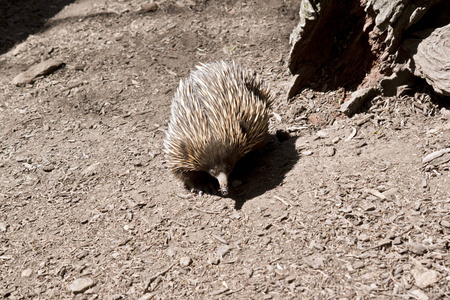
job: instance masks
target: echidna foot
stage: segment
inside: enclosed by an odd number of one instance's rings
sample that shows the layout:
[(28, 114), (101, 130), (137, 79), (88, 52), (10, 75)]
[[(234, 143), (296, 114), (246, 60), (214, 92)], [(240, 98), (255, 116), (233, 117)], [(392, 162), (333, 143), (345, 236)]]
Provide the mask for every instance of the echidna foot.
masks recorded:
[(180, 174), (180, 178), (184, 181), (185, 187), (189, 190), (194, 193), (203, 194), (209, 194), (214, 195), (218, 194), (219, 188), (218, 183), (216, 179), (205, 172), (187, 172)]

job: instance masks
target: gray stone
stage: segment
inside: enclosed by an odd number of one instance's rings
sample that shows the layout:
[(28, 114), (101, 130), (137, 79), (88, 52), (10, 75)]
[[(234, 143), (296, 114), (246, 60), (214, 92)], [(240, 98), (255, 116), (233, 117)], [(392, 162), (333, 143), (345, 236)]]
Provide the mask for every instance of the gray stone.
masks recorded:
[(411, 270), (411, 274), (412, 274), (415, 280), (415, 285), (420, 288), (425, 288), (430, 286), (436, 283), (439, 279), (439, 273), (435, 271), (430, 269), (430, 270), (423, 268), (415, 268)]
[(192, 262), (192, 259), (190, 257), (184, 256), (180, 258), (180, 266), (185, 267), (189, 266)]
[(303, 258), (303, 261), (308, 265), (314, 269), (322, 269), (324, 266), (324, 260), (321, 256), (311, 255), (311, 256)]
[(427, 249), (424, 245), (416, 242), (410, 242), (408, 245), (408, 247), (409, 251), (415, 254), (420, 255), (424, 255), (422, 254), (426, 253)]
[(231, 247), (227, 245), (224, 245), (220, 247), (219, 248), (217, 252), (217, 257), (221, 259), (227, 254), (231, 251)]
[(340, 108), (340, 111), (347, 115), (352, 115), (366, 102), (372, 99), (380, 94), (380, 90), (378, 88), (372, 87), (370, 88), (366, 88), (358, 90), (352, 93), (352, 94), (349, 100), (343, 103)]
[(21, 274), (21, 277), (23, 277), (27, 278), (31, 276), (32, 274), (32, 269), (28, 268), (24, 270), (23, 270)]
[(63, 65), (63, 61), (58, 59), (51, 59), (44, 61), (35, 65), (31, 67), (27, 70), (19, 74), (12, 80), (13, 84), (18, 85), (24, 85), (33, 82), (37, 77), (47, 75), (51, 73), (59, 68)]
[(84, 292), (85, 291), (91, 287), (95, 285), (95, 283), (93, 279), (88, 277), (83, 277), (85, 278), (80, 278), (76, 279), (69, 285), (69, 289), (75, 294)]

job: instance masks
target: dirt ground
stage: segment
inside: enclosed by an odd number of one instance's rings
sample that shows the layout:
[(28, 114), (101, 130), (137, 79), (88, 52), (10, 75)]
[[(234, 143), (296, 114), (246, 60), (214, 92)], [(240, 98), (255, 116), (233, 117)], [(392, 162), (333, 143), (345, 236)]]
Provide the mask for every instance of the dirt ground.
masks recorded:
[[(343, 98), (343, 91), (307, 90), (289, 102), (286, 97), (291, 78), (286, 66), (289, 49), (289, 35), (298, 20), (299, 1), (226, 1), (210, 0), (159, 1), (156, 12), (140, 10), (147, 2), (140, 0), (106, 0), (48, 1), (8, 4), (10, 24), (3, 27), (10, 38), (3, 44), (0, 58), (0, 297), (11, 299), (367, 299), (444, 299), (450, 297), (450, 152), (422, 165), (422, 159), (430, 153), (450, 147), (450, 110), (422, 91), (412, 91), (403, 97), (377, 98), (361, 113), (349, 119), (337, 112)], [(235, 177), (231, 198), (191, 194), (167, 170), (161, 147), (169, 115), (171, 98), (179, 82), (196, 64), (220, 59), (232, 60), (259, 73), (270, 85), (275, 98), (270, 127), (273, 138), (260, 155), (244, 162)], [(63, 67), (24, 86), (11, 84), (14, 77), (34, 64), (52, 58), (63, 59)]]

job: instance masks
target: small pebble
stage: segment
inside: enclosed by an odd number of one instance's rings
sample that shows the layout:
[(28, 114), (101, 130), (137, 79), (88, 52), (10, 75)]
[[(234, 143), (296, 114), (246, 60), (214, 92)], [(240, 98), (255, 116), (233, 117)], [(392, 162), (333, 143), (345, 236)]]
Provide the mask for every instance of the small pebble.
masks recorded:
[(173, 248), (168, 248), (167, 251), (167, 255), (171, 257), (172, 257), (176, 254), (176, 250)]
[(340, 137), (336, 137), (332, 139), (332, 143), (335, 144), (336, 144), (340, 141)]
[(400, 245), (402, 242), (401, 238), (399, 237), (395, 237), (392, 241), (392, 245)]
[(140, 300), (148, 300), (152, 299), (155, 295), (154, 293), (147, 293), (145, 294), (139, 298), (137, 299)]
[(324, 260), (321, 256), (317, 256), (311, 255), (311, 256), (305, 257), (304, 256), (303, 261), (312, 268), (315, 269), (320, 269), (324, 267)]
[(48, 164), (50, 165), (43, 166), (42, 170), (46, 172), (50, 172), (54, 170), (54, 165), (52, 164)]
[(321, 156), (327, 157), (331, 157), (335, 155), (336, 149), (333, 147), (328, 147), (324, 148), (321, 152)]
[(291, 283), (295, 281), (296, 277), (294, 276), (287, 276), (289, 277), (285, 277), (287, 278), (285, 279), (287, 283)]
[(355, 269), (359, 269), (364, 267), (365, 265), (363, 261), (357, 261), (353, 264), (353, 268)]
[(422, 187), (425, 188), (428, 186), (427, 181), (427, 180), (425, 177), (422, 181)]
[(319, 130), (320, 131), (316, 132), (316, 137), (319, 138), (324, 138), (328, 137), (328, 135), (325, 131)]
[(357, 236), (358, 240), (365, 242), (370, 241), (370, 237), (367, 234), (363, 233)]
[(95, 285), (95, 283), (93, 279), (86, 277), (82, 278), (75, 279), (69, 286), (69, 289), (75, 294), (84, 292), (85, 291), (91, 287)]
[(415, 297), (415, 299), (422, 300), (428, 300), (429, 298), (425, 293), (425, 292), (419, 289), (416, 289), (409, 292), (409, 293)]
[(264, 237), (261, 242), (262, 242), (263, 245), (267, 245), (271, 242), (271, 238), (269, 237)]
[(222, 288), (218, 290), (216, 290), (212, 292), (211, 293), (212, 296), (219, 295), (224, 293), (230, 290), (228, 289), (230, 288), (223, 287), (225, 288)]
[(21, 277), (23, 277), (27, 278), (31, 276), (32, 274), (32, 269), (28, 268), (24, 270), (23, 270), (21, 274)]
[(420, 288), (425, 288), (430, 286), (437, 282), (439, 279), (438, 272), (434, 271), (435, 270), (430, 270), (423, 268), (415, 268), (411, 270), (411, 274), (412, 274), (415, 280), (415, 284)]
[(213, 265), (218, 265), (220, 261), (220, 259), (216, 256), (212, 256), (214, 257), (210, 257), (208, 262)]
[(362, 206), (362, 207), (364, 211), (369, 212), (367, 211), (372, 211), (376, 210), (376, 209), (375, 205), (374, 205), (370, 203), (367, 203)]
[(253, 274), (253, 272), (254, 272), (252, 268), (245, 268), (245, 273), (247, 277), (247, 278), (251, 278)]
[(0, 231), (5, 232), (7, 230), (7, 226), (4, 222), (0, 222)]
[(297, 139), (294, 146), (296, 151), (300, 151), (308, 147), (309, 146), (305, 144), (301, 139)]
[(220, 247), (219, 248), (217, 252), (217, 256), (220, 260), (221, 259), (227, 254), (231, 251), (231, 247), (227, 245), (224, 245)]
[(305, 156), (309, 156), (313, 154), (313, 151), (309, 150), (304, 150), (306, 151), (302, 151), (301, 154), (301, 155)]
[(180, 266), (185, 267), (189, 266), (192, 262), (191, 258), (186, 256), (182, 257), (180, 259)]
[[(445, 227), (448, 228), (450, 228), (450, 221), (444, 220), (442, 220), (440, 224)], [(1, 231), (1, 226), (0, 229)]]
[(424, 255), (427, 250), (427, 248), (422, 244), (414, 242), (410, 242), (408, 246), (408, 250), (413, 253), (419, 255)]
[(158, 8), (158, 4), (155, 2), (150, 2), (152, 3), (144, 4), (142, 5), (140, 10), (137, 12), (140, 13), (155, 12)]

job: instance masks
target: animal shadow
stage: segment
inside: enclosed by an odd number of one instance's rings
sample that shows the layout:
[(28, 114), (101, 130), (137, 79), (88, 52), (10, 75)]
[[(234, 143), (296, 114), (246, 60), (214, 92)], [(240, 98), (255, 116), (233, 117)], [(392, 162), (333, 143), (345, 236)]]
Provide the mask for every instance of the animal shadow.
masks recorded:
[(230, 181), (232, 185), (234, 181), (240, 183), (237, 187), (233, 187), (229, 197), (235, 200), (235, 209), (241, 209), (244, 203), (248, 200), (258, 196), (276, 187), (282, 183), (286, 175), (292, 168), (300, 157), (295, 149), (295, 142), (298, 137), (291, 137), (286, 139), (277, 135), (272, 136), (267, 146), (263, 150), (251, 152), (239, 161), (230, 175)]

